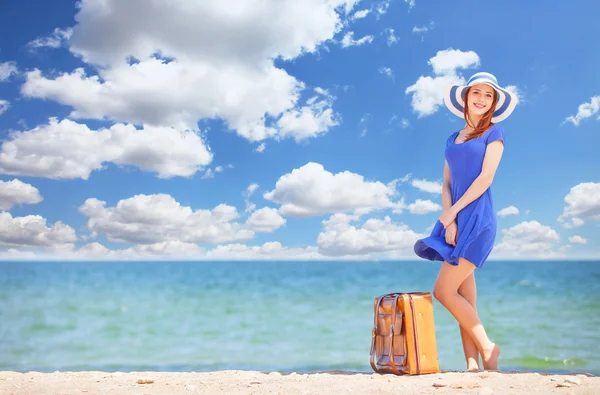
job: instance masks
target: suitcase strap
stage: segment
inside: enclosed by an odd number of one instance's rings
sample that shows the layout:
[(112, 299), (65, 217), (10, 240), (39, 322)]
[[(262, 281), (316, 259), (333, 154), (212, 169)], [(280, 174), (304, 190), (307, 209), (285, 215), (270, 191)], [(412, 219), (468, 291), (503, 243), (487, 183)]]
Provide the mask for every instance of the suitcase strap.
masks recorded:
[[(391, 327), (390, 332), (390, 340), (389, 353), (391, 366), (393, 371), (398, 375), (402, 374), (398, 369), (394, 361), (393, 349), (394, 343), (394, 329), (396, 321), (398, 300), (404, 293), (391, 293), (378, 297), (377, 302), (375, 307), (374, 320), (374, 326), (372, 332), (372, 341), (370, 353), (370, 363), (373, 370), (377, 372), (378, 370), (375, 365), (374, 360), (375, 346), (375, 342), (377, 334), (377, 318), (379, 313), (379, 309), (381, 301), (386, 297), (390, 296), (394, 296), (392, 319)], [(406, 366), (407, 362), (407, 356), (405, 356), (403, 364), (400, 366)]]

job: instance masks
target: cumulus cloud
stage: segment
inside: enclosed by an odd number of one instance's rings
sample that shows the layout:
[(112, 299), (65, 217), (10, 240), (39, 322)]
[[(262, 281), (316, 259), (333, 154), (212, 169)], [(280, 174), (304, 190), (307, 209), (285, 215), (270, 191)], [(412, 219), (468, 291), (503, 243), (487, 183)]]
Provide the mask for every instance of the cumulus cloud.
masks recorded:
[(9, 212), (0, 212), (0, 246), (10, 249), (22, 251), (31, 249), (35, 250), (58, 251), (67, 251), (73, 248), (73, 244), (77, 239), (74, 229), (67, 225), (59, 221), (49, 226), (46, 219), (38, 215), (29, 215), (21, 217), (13, 217)]
[[(449, 49), (438, 51), (436, 55), (429, 59), (428, 63), (433, 69), (433, 76), (420, 76), (416, 82), (405, 90), (405, 94), (412, 94), (411, 104), (414, 111), (417, 115), (420, 118), (434, 114), (443, 103), (443, 98), (446, 88), (450, 85), (465, 85), (467, 80), (459, 71), (459, 69), (474, 69), (480, 67), (480, 59), (477, 53), (473, 51), (463, 51), (450, 48)], [(514, 85), (509, 85), (504, 87), (515, 94), (518, 103), (521, 99), (521, 95), (519, 89)]]
[(40, 203), (43, 199), (38, 189), (31, 185), (23, 182), (17, 179), (14, 179), (10, 181), (0, 181), (0, 210), (9, 210), (17, 205), (28, 204), (35, 204)]
[(194, 243), (190, 243), (178, 241), (168, 241), (150, 244), (139, 244), (128, 248), (111, 250), (100, 243), (96, 242), (86, 244), (79, 248), (50, 255), (12, 249), (0, 253), (0, 259), (18, 259), (79, 260), (96, 260), (100, 261), (111, 260), (171, 260), (206, 261), (225, 260), (229, 261), (236, 260), (257, 260), (261, 261), (270, 260), (284, 261), (289, 260), (325, 260), (333, 258), (319, 254), (317, 247), (312, 246), (297, 248), (287, 247), (276, 241), (270, 241), (258, 246), (251, 246), (239, 243), (221, 244), (207, 250)]
[(519, 211), (517, 207), (513, 206), (509, 206), (498, 211), (497, 214), (498, 216), (503, 217), (511, 215), (518, 215), (519, 213)]
[(390, 208), (399, 214), (405, 206), (402, 201), (394, 202), (390, 199), (396, 194), (394, 186), (387, 185), (377, 181), (366, 181), (363, 176), (347, 171), (334, 174), (324, 169), (321, 164), (310, 162), (302, 167), (280, 177), (276, 184), (275, 189), (264, 194), (265, 199), (280, 204), (279, 213), (288, 216), (303, 217), (321, 215), (329, 213), (352, 211), (366, 213), (370, 211)]
[(440, 211), (443, 209), (442, 206), (430, 200), (417, 199), (414, 203), (409, 204), (408, 207), (409, 211), (414, 214), (427, 214), (433, 212)]
[(573, 235), (575, 236), (569, 237), (569, 242), (575, 244), (587, 244), (588, 242), (588, 240), (578, 235)]
[(495, 257), (506, 258), (512, 257), (520, 258), (549, 258), (561, 256), (561, 252), (557, 249), (560, 238), (559, 234), (552, 228), (542, 224), (537, 221), (526, 221), (510, 228), (502, 230), (502, 240), (494, 248), (491, 254)]
[(438, 194), (442, 194), (442, 186), (441, 182), (433, 181), (429, 181), (425, 179), (414, 179), (411, 183), (413, 187), (425, 192)]
[(600, 183), (586, 182), (588, 183), (581, 183), (571, 188), (569, 192), (564, 199), (567, 204), (562, 213), (557, 219), (564, 227), (571, 228), (583, 225), (586, 219), (600, 221)]
[(247, 228), (254, 231), (267, 233), (272, 232), (277, 229), (284, 225), (286, 221), (279, 213), (275, 208), (265, 207), (252, 213), (246, 222)]
[(439, 106), (443, 105), (443, 96), (445, 88), (451, 84), (463, 84), (467, 81), (458, 71), (458, 69), (466, 69), (479, 67), (480, 63), (480, 57), (473, 51), (463, 51), (450, 48), (449, 49), (438, 51), (436, 55), (428, 60), (428, 64), (433, 68), (434, 76), (420, 76), (416, 82), (405, 90), (405, 94), (412, 94), (412, 106), (419, 118), (434, 114), (437, 110)]
[(407, 226), (392, 223), (390, 217), (386, 216), (383, 220), (371, 218), (366, 221), (360, 229), (350, 224), (354, 217), (338, 213), (323, 221), (324, 229), (318, 236), (317, 243), (320, 253), (327, 256), (348, 256), (367, 257), (371, 254), (393, 252), (399, 255), (403, 254), (407, 256), (414, 255), (413, 248), (415, 242), (421, 235), (413, 231)]
[[(87, 227), (89, 231), (105, 234), (108, 240), (118, 242), (140, 244), (151, 244), (172, 241), (191, 243), (208, 243), (213, 244), (252, 239), (256, 232), (235, 221), (239, 216), (236, 208), (222, 203), (211, 210), (198, 209), (194, 210), (190, 207), (181, 205), (171, 196), (166, 194), (145, 195), (141, 194), (129, 198), (120, 200), (114, 207), (107, 207), (106, 202), (93, 198), (89, 198), (79, 207), (79, 211), (88, 218)], [(274, 217), (263, 214), (255, 224), (256, 231), (263, 231), (269, 224), (273, 227), (276, 223)]]
[(206, 259), (225, 260), (320, 260), (328, 258), (319, 253), (316, 247), (312, 246), (301, 248), (293, 248), (287, 247), (278, 242), (267, 242), (259, 246), (250, 246), (237, 243), (217, 246), (206, 253)]
[(91, 172), (102, 170), (108, 162), (123, 166), (134, 166), (142, 170), (155, 172), (159, 178), (167, 178), (177, 176), (190, 176), (212, 161), (212, 156), (199, 133), (188, 131), (178, 131), (172, 128), (146, 126), (142, 129), (136, 129), (133, 125), (115, 124), (108, 129), (92, 130), (85, 125), (69, 120), (50, 119), (49, 123), (24, 132), (13, 132), (2, 144), (0, 151), (0, 172), (4, 174), (45, 177), (58, 179), (89, 178)]
[(89, 74), (82, 68), (56, 76), (43, 76), (39, 70), (30, 71), (22, 88), (23, 96), (55, 100), (72, 108), (71, 118), (89, 118), (176, 128), (180, 130), (198, 130), (198, 120), (219, 118), (240, 135), (252, 141), (288, 137), (300, 140), (320, 135), (338, 122), (332, 107), (334, 98), (321, 93), (301, 101), (306, 85), (273, 64), (274, 59), (290, 60), (302, 55), (316, 52), (322, 44), (332, 40), (342, 27), (341, 16), (349, 13), (355, 5), (355, 0), (308, 1), (284, 0), (249, 0), (235, 7), (226, 2), (196, 0), (155, 1), (83, 0), (76, 17), (77, 22), (67, 40), (70, 50), (98, 72)]

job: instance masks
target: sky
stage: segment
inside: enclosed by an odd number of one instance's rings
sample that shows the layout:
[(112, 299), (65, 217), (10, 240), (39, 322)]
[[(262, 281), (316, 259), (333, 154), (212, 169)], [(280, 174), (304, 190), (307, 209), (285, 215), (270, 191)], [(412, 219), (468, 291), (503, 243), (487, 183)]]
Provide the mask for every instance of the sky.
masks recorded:
[(414, 241), (428, 235), (442, 211), (441, 186), (447, 136), (464, 127), (464, 121), (448, 112), (441, 99), (447, 84), (463, 84), (475, 72), (488, 71), (520, 101), (512, 115), (500, 124), (505, 132), (505, 150), (491, 189), (499, 226), (491, 259), (600, 259), (600, 52), (598, 48), (600, 3), (549, 1), (542, 6), (515, 0), (496, 2), (397, 0), (168, 0), (91, 0), (55, 2), (26, 0), (0, 2), (0, 258), (4, 260), (36, 259), (115, 260), (414, 260)]

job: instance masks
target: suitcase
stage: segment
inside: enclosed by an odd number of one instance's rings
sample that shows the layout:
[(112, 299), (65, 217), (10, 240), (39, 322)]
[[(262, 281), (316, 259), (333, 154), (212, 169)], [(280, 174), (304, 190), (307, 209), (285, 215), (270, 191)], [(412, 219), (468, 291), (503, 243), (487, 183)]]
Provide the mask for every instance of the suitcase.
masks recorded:
[(370, 363), (373, 370), (378, 373), (393, 373), (399, 375), (405, 374), (412, 375), (438, 373), (439, 369), (432, 299), (431, 292), (410, 292), (408, 293), (392, 293), (379, 296), (374, 300), (374, 326), (372, 332), (372, 341), (370, 353)]

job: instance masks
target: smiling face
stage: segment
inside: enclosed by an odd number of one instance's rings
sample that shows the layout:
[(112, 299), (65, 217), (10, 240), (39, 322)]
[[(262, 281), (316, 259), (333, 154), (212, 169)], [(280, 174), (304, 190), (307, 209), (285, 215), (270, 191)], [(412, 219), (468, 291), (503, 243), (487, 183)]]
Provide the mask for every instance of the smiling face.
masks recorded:
[(490, 86), (486, 84), (479, 84), (471, 87), (468, 94), (467, 102), (469, 113), (475, 116), (481, 117), (490, 109), (493, 104), (495, 95), (496, 95), (495, 90)]

